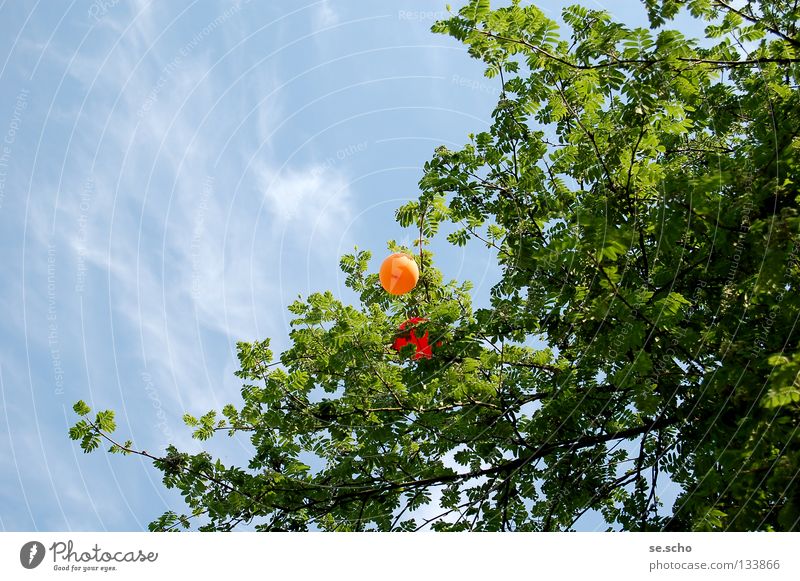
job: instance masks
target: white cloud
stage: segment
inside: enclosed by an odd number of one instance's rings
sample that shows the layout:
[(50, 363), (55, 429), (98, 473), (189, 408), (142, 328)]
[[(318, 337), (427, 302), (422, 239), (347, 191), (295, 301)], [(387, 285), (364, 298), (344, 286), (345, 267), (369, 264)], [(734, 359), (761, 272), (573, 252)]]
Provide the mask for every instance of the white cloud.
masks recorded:
[[(202, 47), (176, 62), (173, 48), (164, 48), (156, 22), (163, 17), (157, 8), (147, 3), (132, 12), (139, 15), (128, 30), (109, 17), (109, 26), (118, 40), (111, 54), (82, 52), (72, 61), (63, 61), (57, 49), (48, 53), (87, 89), (88, 97), (82, 107), (67, 113), (75, 119), (75, 136), (62, 182), (47, 188), (60, 193), (56, 242), (66, 261), (82, 260), (91, 270), (87, 284), (110, 284), (109, 292), (120, 349), (133, 335), (159, 388), (165, 409), (212, 409), (231, 399), (230, 384), (218, 380), (235, 354), (206, 351), (201, 334), (209, 330), (227, 338), (227, 343), (287, 334), (280, 286), (274, 272), (280, 254), (288, 247), (296, 250), (314, 238), (308, 255), (291, 258), (289, 268), (323, 257), (328, 260), (351, 216), (348, 181), (335, 167), (315, 166), (292, 168), (270, 161), (275, 120), (280, 118), (275, 98), (262, 103), (266, 88), (281, 86), (268, 70), (251, 71), (252, 82), (231, 77), (230, 67), (218, 65)], [(78, 233), (77, 226), (81, 213), (79, 191), (89, 174), (95, 184), (87, 229)], [(31, 218), (41, 243), (49, 241), (51, 213), (47, 207)], [(239, 167), (218, 163), (221, 145), (231, 153), (241, 150)], [(88, 312), (101, 328), (108, 325), (107, 314)], [(227, 21), (202, 41), (211, 43), (221, 36)], [(319, 14), (331, 19), (332, 9), (322, 3)]]
[(272, 169), (263, 167), (258, 170), (260, 183), (265, 200), (271, 212), (271, 217), (285, 227), (301, 225), (312, 226), (323, 234), (330, 235), (339, 230), (351, 217), (348, 183), (343, 175), (323, 166), (314, 166), (309, 168), (276, 172)]
[(317, 6), (314, 12), (313, 21), (314, 19), (314, 29), (317, 30), (332, 26), (339, 21), (338, 15), (332, 7), (329, 0), (322, 0)]
[[(266, 66), (250, 72), (253, 81), (238, 76), (243, 64), (215, 66), (214, 55), (226, 52), (197, 49), (173, 67), (175, 52), (160, 39), (164, 8), (150, 3), (131, 9), (134, 15), (144, 8), (129, 29), (111, 13), (99, 26), (109, 37), (107, 51), (79, 51), (74, 59), (56, 46), (49, 47), (46, 58), (84, 88), (78, 101), (60, 100), (59, 127), (72, 133), (62, 170), (37, 175), (33, 188), (58, 199), (56, 228), (53, 236), (53, 206), (50, 199), (32, 205), (28, 229), (34, 246), (31, 280), (41, 281), (43, 248), (52, 241), (58, 248), (60, 339), (75, 361), (70, 396), (87, 392), (82, 359), (94, 344), (100, 351), (89, 353), (86, 374), (92, 377), (99, 406), (120, 399), (118, 428), (140, 445), (153, 446), (165, 439), (138, 372), (149, 373), (172, 434), (171, 441), (188, 450), (202, 445), (190, 439), (179, 418), (183, 411), (200, 412), (219, 408), (238, 397), (238, 380), (227, 376), (236, 365), (233, 352), (221, 352), (219, 346), (270, 336), (285, 340), (287, 329), (276, 265), (282, 257), (290, 269), (307, 267), (307, 261), (330, 260), (352, 215), (349, 180), (337, 167), (282, 165), (272, 144), (279, 107), (275, 98), (262, 102), (268, 88), (282, 86)], [(71, 506), (78, 506), (84, 489), (71, 457), (54, 464), (64, 482), (56, 497)], [(111, 489), (94, 497), (98, 512), (116, 520), (126, 515), (108, 510), (126, 489), (111, 482)], [(87, 267), (86, 292), (79, 297), (72, 291), (78, 262)], [(47, 312), (33, 291), (28, 304), (29, 318)], [(94, 184), (88, 206), (81, 207), (81, 192), (89, 176)], [(71, 335), (78, 330), (80, 300), (84, 304), (85, 337)], [(78, 454), (87, 482), (97, 465)], [(202, 41), (210, 43), (223, 38), (225, 23)], [(90, 295), (109, 300), (111, 312), (90, 302)], [(318, 14), (329, 24), (334, 12), (324, 2)], [(92, 516), (68, 524), (75, 528), (92, 528)], [(156, 87), (160, 88), (148, 107), (142, 108)], [(57, 427), (59, 441), (65, 439), (61, 425)], [(47, 357), (46, 344), (35, 346)]]

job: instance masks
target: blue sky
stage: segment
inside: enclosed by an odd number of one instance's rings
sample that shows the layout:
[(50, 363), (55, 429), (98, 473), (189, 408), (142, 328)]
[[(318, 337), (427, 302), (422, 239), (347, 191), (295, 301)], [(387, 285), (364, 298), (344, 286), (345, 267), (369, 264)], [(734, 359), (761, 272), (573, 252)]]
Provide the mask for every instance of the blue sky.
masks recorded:
[[(355, 245), (372, 251), (375, 270), (390, 238), (407, 242), (415, 235), (394, 223), (394, 209), (416, 195), (422, 166), (437, 145), (460, 147), (468, 133), (484, 130), (499, 92), (498, 80), (483, 78), (483, 68), (454, 40), (428, 32), (446, 2), (343, 0), (304, 1), (172, 2), (98, 0), (65, 2), (0, 2), (0, 255), (5, 272), (0, 279), (0, 303), (5, 320), (0, 330), (0, 530), (141, 530), (166, 509), (182, 510), (181, 497), (163, 489), (157, 472), (144, 461), (99, 453), (84, 455), (67, 436), (74, 400), (85, 399), (93, 408), (116, 409), (120, 435), (129, 435), (138, 447), (156, 453), (170, 442), (194, 452), (203, 446), (190, 438), (179, 417), (185, 412), (198, 414), (239, 400), (235, 342), (270, 337), (277, 353), (287, 346), (288, 304), (301, 294), (328, 289), (348, 299), (337, 259)], [(441, 237), (431, 246), (446, 277), (473, 280), (476, 303), (483, 303), (498, 274), (485, 248), (451, 248)], [(605, 8), (627, 23), (644, 24), (644, 11), (638, 1), (584, 3)], [(228, 462), (246, 459), (246, 439), (206, 444)], [(540, 2), (555, 19), (566, 2)]]

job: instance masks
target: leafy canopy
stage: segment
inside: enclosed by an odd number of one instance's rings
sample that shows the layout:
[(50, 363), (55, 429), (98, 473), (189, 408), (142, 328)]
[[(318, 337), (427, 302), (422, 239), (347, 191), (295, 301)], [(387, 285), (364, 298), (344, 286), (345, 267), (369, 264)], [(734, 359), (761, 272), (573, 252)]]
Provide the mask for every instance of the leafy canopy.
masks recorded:
[[(150, 457), (167, 487), (180, 489), (189, 508), (186, 514), (167, 513), (150, 524), (153, 531), (189, 527), (195, 517), (202, 530), (229, 530), (242, 523), (273, 530), (569, 530), (589, 513), (614, 530), (798, 530), (800, 519), (800, 438), (800, 357), (796, 328), (800, 306), (798, 187), (800, 117), (797, 3), (783, 0), (731, 4), (712, 0), (645, 0), (652, 27), (631, 29), (602, 11), (572, 5), (563, 12), (566, 34), (536, 6), (513, 5), (491, 11), (488, 0), (474, 0), (432, 29), (463, 42), (502, 89), (489, 130), (475, 135), (458, 152), (439, 147), (424, 169), (418, 199), (398, 209), (397, 220), (430, 240), (447, 223), (453, 245), (484, 244), (495, 252), (503, 273), (486, 308), (472, 309), (468, 283), (444, 282), (427, 249), (420, 254), (421, 282), (413, 292), (401, 297), (388, 296), (368, 269), (370, 253), (358, 250), (340, 259), (349, 287), (361, 297), (358, 305), (345, 305), (328, 291), (291, 304), (291, 348), (275, 359), (268, 340), (238, 344), (243, 403), (184, 420), (202, 441), (220, 432), (249, 434), (253, 453), (247, 466), (227, 466), (207, 452), (188, 454), (170, 446), (161, 457), (113, 440), (113, 413), (101, 411), (93, 422), (83, 402), (74, 410), (83, 417), (69, 433), (88, 453), (107, 438), (113, 451)], [(421, 330), (442, 343), (429, 358), (412, 359), (412, 348), (391, 349), (399, 324), (413, 316), (425, 317)], [(667, 25), (682, 8), (706, 24), (704, 42), (690, 39)], [(663, 504), (659, 484), (681, 490), (675, 503)]]

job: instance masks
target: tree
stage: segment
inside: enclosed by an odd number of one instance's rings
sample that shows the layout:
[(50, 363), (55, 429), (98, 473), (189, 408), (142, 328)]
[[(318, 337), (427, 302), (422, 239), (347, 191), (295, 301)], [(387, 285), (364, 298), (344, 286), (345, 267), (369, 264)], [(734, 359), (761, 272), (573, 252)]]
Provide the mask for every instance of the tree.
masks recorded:
[[(503, 271), (486, 308), (472, 309), (468, 283), (444, 282), (420, 243), (421, 283), (410, 294), (395, 298), (381, 291), (365, 250), (342, 257), (341, 267), (361, 304), (348, 306), (326, 291), (292, 304), (291, 348), (274, 360), (268, 340), (238, 344), (243, 405), (184, 419), (204, 441), (218, 431), (250, 433), (254, 453), (247, 467), (226, 466), (207, 453), (189, 454), (170, 446), (160, 458), (114, 440), (113, 413), (101, 411), (93, 421), (82, 401), (74, 409), (83, 417), (70, 432), (88, 452), (107, 439), (113, 451), (150, 457), (167, 487), (180, 489), (190, 509), (186, 515), (167, 513), (151, 524), (151, 530), (172, 530), (203, 514), (201, 530), (225, 530), (250, 522), (259, 530), (418, 530), (570, 530), (587, 513), (598, 515), (614, 530), (797, 530), (800, 526), (800, 356), (796, 326), (800, 312), (798, 181), (800, 138), (798, 2), (787, 0), (748, 1), (740, 9), (722, 0), (646, 0), (651, 28), (628, 28), (601, 11), (572, 6), (562, 13), (572, 32), (566, 41), (540, 9), (518, 3), (491, 11), (488, 0), (474, 0), (432, 29), (463, 42), (503, 88), (489, 130), (472, 136), (459, 152), (439, 147), (424, 169), (419, 199), (397, 209), (397, 221), (430, 240), (446, 222), (456, 229), (446, 238), (455, 245), (484, 244), (495, 251)], [(428, 359), (390, 348), (400, 322), (422, 315), (421, 329), (440, 342)], [(683, 8), (708, 25), (703, 44), (664, 26)], [(664, 507), (657, 490), (668, 479), (682, 491), (673, 505)], [(310, 454), (318, 460), (313, 468), (300, 460)]]

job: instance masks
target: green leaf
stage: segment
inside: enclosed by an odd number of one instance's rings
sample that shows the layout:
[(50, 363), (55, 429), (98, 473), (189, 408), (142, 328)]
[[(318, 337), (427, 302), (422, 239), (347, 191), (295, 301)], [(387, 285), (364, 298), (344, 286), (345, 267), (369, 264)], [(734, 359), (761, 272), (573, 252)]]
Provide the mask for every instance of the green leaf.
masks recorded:
[(97, 429), (110, 433), (115, 431), (116, 427), (114, 419), (114, 412), (111, 410), (105, 410), (97, 413), (95, 421), (95, 425), (99, 428)]
[(75, 413), (81, 416), (85, 416), (89, 414), (91, 410), (86, 404), (86, 403), (80, 400), (73, 405), (73, 409)]
[(468, 17), (471, 21), (476, 23), (480, 22), (488, 15), (490, 8), (490, 4), (489, 0), (470, 0), (469, 4), (462, 9), (461, 13)]

